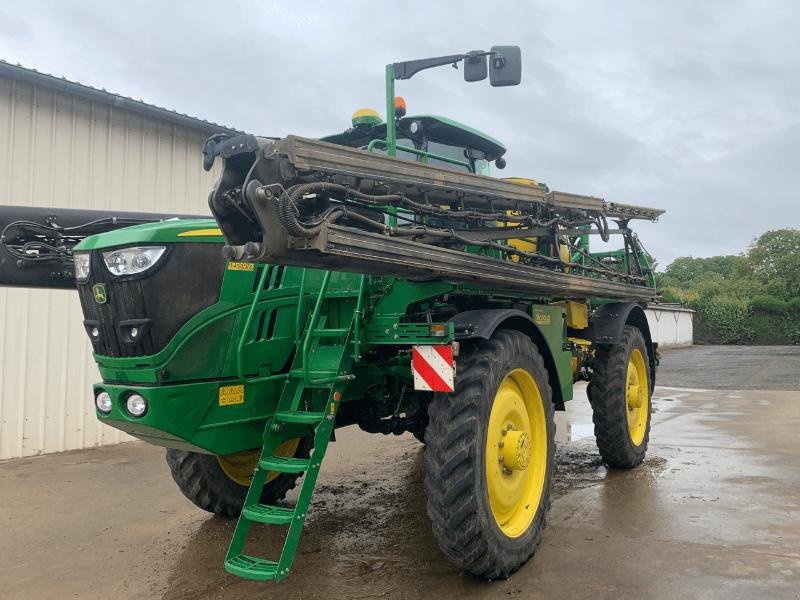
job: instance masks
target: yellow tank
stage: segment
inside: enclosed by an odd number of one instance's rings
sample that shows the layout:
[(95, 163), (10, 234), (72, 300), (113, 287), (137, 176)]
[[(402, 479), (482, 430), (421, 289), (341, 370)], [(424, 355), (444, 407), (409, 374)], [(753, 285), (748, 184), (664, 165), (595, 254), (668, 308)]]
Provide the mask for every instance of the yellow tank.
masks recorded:
[[(538, 247), (537, 238), (534, 237), (530, 238), (515, 238), (507, 241), (508, 245), (521, 251), (535, 253)], [(538, 187), (542, 187), (538, 181), (527, 178), (511, 177), (509, 178), (503, 178), (503, 181), (524, 185), (528, 185)], [(569, 247), (563, 243), (559, 243), (559, 256), (562, 262), (567, 263), (570, 261), (570, 256)], [(519, 257), (514, 255), (511, 260), (518, 263)], [(507, 211), (508, 215), (519, 214), (512, 211)]]

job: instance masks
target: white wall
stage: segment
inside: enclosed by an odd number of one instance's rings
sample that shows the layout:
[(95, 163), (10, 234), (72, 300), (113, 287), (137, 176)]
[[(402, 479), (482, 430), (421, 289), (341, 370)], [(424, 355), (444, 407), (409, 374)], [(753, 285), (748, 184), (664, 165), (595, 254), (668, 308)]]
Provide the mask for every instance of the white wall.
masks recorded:
[(651, 305), (645, 310), (653, 341), (663, 347), (689, 345), (693, 344), (693, 317), (694, 311), (687, 309), (667, 306)]
[[(202, 171), (200, 150), (207, 133), (69, 95), (44, 87), (0, 77), (0, 204), (205, 214), (209, 214), (206, 197), (217, 174)], [(100, 380), (82, 324), (82, 314), (76, 292), (0, 288), (0, 459), (32, 455), (120, 442), (128, 437), (99, 423), (95, 416), (91, 393), (91, 383)]]

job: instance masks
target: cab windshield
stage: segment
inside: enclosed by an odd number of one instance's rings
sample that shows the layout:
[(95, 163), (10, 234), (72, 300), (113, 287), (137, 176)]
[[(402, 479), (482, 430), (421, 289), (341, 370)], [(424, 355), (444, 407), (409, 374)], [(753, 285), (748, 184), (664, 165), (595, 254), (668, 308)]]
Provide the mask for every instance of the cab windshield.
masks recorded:
[(489, 169), (488, 161), (483, 158), (483, 153), (477, 150), (456, 146), (449, 145), (434, 141), (429, 141), (427, 145), (427, 151), (432, 154), (456, 160), (468, 164), (471, 168), (441, 160), (432, 157), (427, 159), (428, 164), (439, 166), (455, 170), (469, 171), (481, 174), (487, 174)]
[[(471, 172), (484, 175), (489, 175), (489, 162), (484, 158), (482, 151), (442, 143), (437, 141), (427, 140), (420, 144), (415, 144), (413, 140), (405, 137), (398, 137), (396, 141), (397, 147), (396, 157), (403, 160), (423, 162), (440, 167), (458, 171)], [(424, 157), (412, 152), (405, 151), (401, 148), (408, 148), (412, 150), (423, 150), (431, 154), (457, 161), (464, 164), (459, 164), (433, 157)], [(386, 154), (386, 148), (379, 146), (372, 149), (375, 153)]]

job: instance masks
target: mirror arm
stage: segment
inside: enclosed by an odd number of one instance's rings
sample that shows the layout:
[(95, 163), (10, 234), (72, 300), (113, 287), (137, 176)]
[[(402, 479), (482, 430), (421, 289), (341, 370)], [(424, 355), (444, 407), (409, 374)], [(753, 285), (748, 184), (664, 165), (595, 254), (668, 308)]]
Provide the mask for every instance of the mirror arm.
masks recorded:
[(451, 64), (455, 65), (462, 60), (478, 58), (482, 56), (486, 56), (493, 55), (493, 52), (481, 51), (471, 51), (465, 54), (460, 54), (408, 61), (396, 63), (393, 63), (394, 75), (395, 79), (400, 80), (409, 79), (417, 73), (423, 70), (440, 66)]

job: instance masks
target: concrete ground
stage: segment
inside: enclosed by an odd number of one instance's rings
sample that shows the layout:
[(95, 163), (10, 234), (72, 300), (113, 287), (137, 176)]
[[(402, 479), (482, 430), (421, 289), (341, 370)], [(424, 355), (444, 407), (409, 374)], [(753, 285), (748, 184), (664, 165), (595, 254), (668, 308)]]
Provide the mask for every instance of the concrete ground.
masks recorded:
[[(278, 584), (247, 582), (226, 574), (221, 565), (234, 522), (209, 516), (190, 505), (173, 484), (160, 449), (138, 443), (0, 463), (0, 598), (299, 598), (358, 597), (417, 598), (439, 597), (500, 598), (725, 598), (800, 598), (800, 385), (800, 348), (741, 348), (697, 347), (665, 351), (655, 397), (650, 451), (644, 465), (631, 471), (609, 471), (595, 453), (589, 408), (582, 389), (558, 422), (560, 442), (552, 508), (544, 541), (533, 559), (507, 581), (482, 582), (453, 569), (437, 548), (425, 514), (422, 483), (422, 446), (409, 436), (384, 438), (350, 428), (340, 431), (326, 458), (311, 514), (290, 579)], [(275, 556), (279, 543), (265, 532), (251, 550)]]

